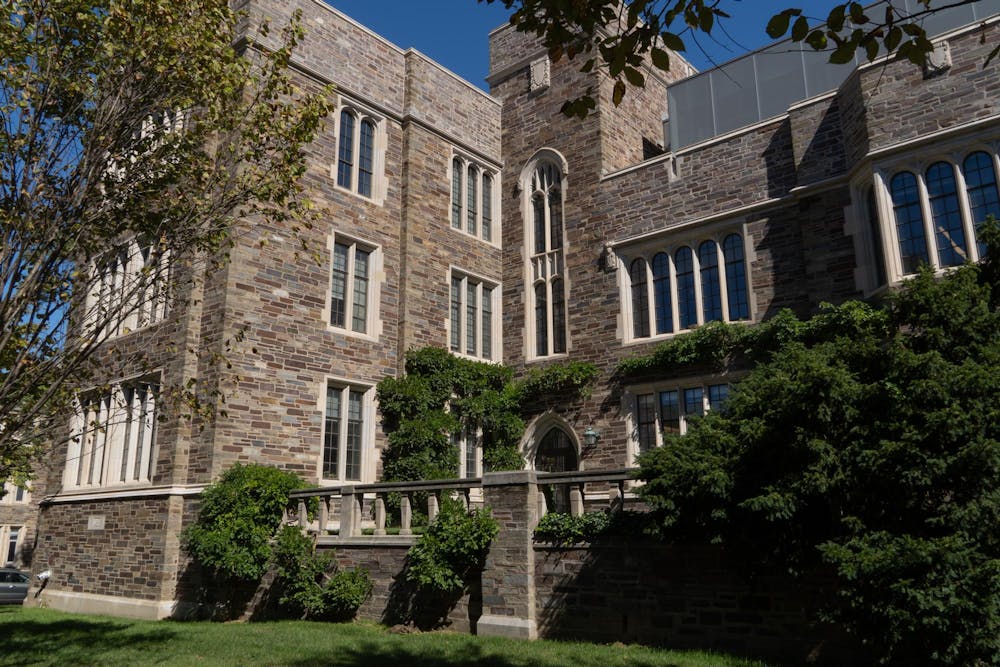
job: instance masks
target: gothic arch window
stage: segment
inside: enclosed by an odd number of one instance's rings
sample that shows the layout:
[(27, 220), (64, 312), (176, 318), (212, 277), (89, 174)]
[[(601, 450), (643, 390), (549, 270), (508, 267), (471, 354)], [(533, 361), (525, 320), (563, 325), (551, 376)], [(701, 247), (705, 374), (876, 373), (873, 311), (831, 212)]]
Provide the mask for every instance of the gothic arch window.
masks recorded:
[(563, 166), (546, 154), (533, 160), (522, 174), (525, 195), (527, 263), (527, 319), (528, 349), (529, 357), (542, 358), (567, 352), (567, 334), (564, 220), (565, 183)]

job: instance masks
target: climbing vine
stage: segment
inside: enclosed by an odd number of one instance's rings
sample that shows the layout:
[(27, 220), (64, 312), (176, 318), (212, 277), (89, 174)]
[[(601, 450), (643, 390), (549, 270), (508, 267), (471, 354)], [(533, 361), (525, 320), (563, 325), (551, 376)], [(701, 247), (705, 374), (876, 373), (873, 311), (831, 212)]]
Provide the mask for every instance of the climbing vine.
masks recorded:
[(521, 469), (524, 462), (517, 447), (525, 428), (524, 407), (541, 399), (557, 397), (568, 400), (587, 396), (598, 371), (591, 363), (574, 362), (535, 369), (520, 380), (515, 380), (511, 369), (503, 365), (478, 362), (454, 356), (444, 349), (429, 347), (410, 351), (406, 356), (405, 376), (385, 379), (376, 387), (384, 428), (388, 435), (388, 445), (382, 457), (385, 481), (453, 478), (459, 466), (459, 454), (451, 439), (452, 433), (475, 433), (481, 437), (484, 467), (492, 471)]

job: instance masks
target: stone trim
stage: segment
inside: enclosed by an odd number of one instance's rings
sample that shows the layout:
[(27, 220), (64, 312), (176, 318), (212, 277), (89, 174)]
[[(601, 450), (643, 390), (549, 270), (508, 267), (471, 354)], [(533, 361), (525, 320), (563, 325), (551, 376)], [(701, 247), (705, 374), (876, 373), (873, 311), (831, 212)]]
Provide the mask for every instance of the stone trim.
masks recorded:
[(159, 620), (184, 615), (193, 605), (181, 603), (171, 600), (148, 600), (68, 591), (42, 590), (36, 606), (73, 613), (106, 615), (145, 620)]
[(197, 484), (195, 485), (176, 485), (170, 486), (162, 485), (158, 486), (118, 489), (103, 491), (90, 491), (83, 493), (68, 492), (46, 497), (39, 502), (42, 505), (94, 501), (98, 501), (163, 496), (199, 496), (208, 484)]

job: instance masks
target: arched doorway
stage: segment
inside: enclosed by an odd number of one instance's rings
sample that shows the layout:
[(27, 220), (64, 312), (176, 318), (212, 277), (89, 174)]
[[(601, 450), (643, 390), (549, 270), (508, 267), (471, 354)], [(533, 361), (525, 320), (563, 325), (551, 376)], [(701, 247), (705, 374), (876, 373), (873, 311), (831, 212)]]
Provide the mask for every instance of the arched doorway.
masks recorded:
[[(558, 427), (553, 427), (544, 436), (539, 443), (535, 453), (534, 467), (537, 472), (561, 472), (578, 470), (579, 464), (576, 448), (568, 434), (562, 429)], [(543, 485), (539, 488), (545, 497), (546, 505), (549, 511), (566, 513), (570, 512), (569, 493), (570, 487), (566, 485)]]

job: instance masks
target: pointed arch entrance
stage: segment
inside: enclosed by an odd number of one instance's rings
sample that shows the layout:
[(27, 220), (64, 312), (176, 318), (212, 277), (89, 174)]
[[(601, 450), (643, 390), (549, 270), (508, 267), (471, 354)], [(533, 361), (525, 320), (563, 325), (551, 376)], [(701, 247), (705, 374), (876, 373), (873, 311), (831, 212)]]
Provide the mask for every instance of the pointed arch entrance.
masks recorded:
[[(579, 470), (580, 462), (578, 443), (571, 428), (562, 418), (550, 412), (537, 418), (526, 431), (522, 449), (531, 468), (539, 472), (562, 472)], [(554, 512), (569, 512), (569, 485), (541, 485), (540, 489), (544, 495), (547, 509)]]

